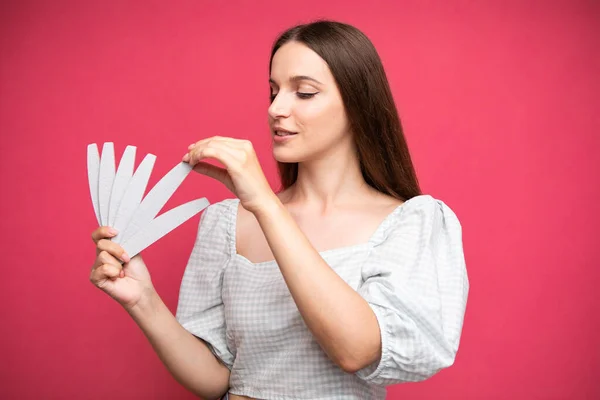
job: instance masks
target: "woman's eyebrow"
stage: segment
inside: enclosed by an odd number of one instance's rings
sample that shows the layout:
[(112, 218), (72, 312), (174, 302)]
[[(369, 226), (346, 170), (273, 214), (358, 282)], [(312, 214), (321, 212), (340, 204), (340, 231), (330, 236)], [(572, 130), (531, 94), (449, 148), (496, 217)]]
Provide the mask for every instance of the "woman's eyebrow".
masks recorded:
[[(303, 75), (296, 75), (289, 78), (290, 83), (291, 82), (296, 82), (304, 80), (312, 81), (318, 84), (323, 85), (321, 82), (309, 76)], [(269, 82), (277, 85), (277, 83), (271, 78), (270, 77)]]

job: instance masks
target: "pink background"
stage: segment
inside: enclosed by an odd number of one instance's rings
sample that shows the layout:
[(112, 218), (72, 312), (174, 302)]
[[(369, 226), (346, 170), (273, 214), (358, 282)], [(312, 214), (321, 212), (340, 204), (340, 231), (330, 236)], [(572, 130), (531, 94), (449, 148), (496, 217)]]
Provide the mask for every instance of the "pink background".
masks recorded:
[[(325, 16), (355, 25), (371, 38), (383, 59), (424, 191), (445, 201), (458, 215), (464, 227), (464, 245), (471, 286), (461, 346), (454, 366), (423, 383), (391, 386), (388, 399), (587, 399), (600, 397), (599, 279), (598, 196), (600, 105), (600, 3), (595, 1), (400, 1), (259, 2), (217, 1), (135, 1), (3, 1), (0, 6), (0, 204), (2, 271), (0, 282), (0, 398), (7, 399), (189, 399), (193, 398), (169, 375), (138, 328), (121, 307), (87, 281), (95, 254), (90, 234), (96, 226), (87, 183), (86, 145), (114, 141), (118, 158), (129, 143), (138, 147), (138, 164), (147, 152), (158, 155), (151, 186), (181, 159), (189, 143), (214, 135), (252, 139), (272, 187), (278, 186), (267, 127), (269, 49), (278, 33), (294, 24)], [(175, 312), (180, 280), (194, 241), (199, 219), (198, 215), (143, 252), (156, 287), (170, 309)], [(233, 195), (220, 183), (197, 174), (189, 176), (164, 209), (205, 195), (212, 203)]]

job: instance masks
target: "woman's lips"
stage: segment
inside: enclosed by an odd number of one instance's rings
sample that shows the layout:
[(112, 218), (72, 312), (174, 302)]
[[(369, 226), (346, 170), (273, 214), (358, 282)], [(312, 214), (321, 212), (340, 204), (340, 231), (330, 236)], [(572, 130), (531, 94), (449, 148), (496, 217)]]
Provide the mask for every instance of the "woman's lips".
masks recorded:
[(280, 143), (285, 142), (289, 140), (297, 135), (297, 133), (287, 133), (284, 135), (279, 136), (281, 135), (274, 134), (273, 138), (274, 142)]

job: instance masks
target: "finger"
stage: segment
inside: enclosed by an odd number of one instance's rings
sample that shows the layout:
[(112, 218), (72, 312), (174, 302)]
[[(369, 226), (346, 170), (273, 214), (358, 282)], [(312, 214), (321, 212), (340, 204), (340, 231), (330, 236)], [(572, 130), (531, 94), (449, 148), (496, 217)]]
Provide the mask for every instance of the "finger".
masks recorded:
[(207, 146), (212, 143), (218, 143), (218, 142), (230, 144), (233, 147), (237, 147), (236, 143), (238, 139), (220, 136), (214, 136), (207, 138), (191, 144), (188, 147), (188, 152), (183, 156), (181, 160), (185, 162), (189, 162), (193, 166), (197, 161), (195, 161), (193, 156), (194, 152), (202, 148)]
[(119, 261), (113, 255), (106, 251), (101, 251), (96, 258), (97, 262), (96, 261), (97, 266), (95, 267), (99, 267), (100, 265), (107, 264), (111, 264), (120, 269), (123, 267)]
[(217, 141), (213, 141), (206, 144), (206, 148), (208, 149), (212, 148), (217, 149), (229, 155), (233, 158), (237, 159), (239, 161), (245, 160), (246, 155), (244, 150), (240, 147), (234, 146), (229, 142)]
[(111, 238), (117, 235), (118, 232), (115, 229), (108, 226), (101, 226), (92, 232), (92, 239), (95, 244), (100, 240), (106, 238)]
[(233, 147), (241, 149), (246, 149), (244, 148), (252, 147), (252, 143), (248, 140), (244, 139), (239, 139), (228, 137), (217, 136), (213, 136), (199, 141), (188, 146), (188, 151), (196, 147), (209, 143), (226, 143)]
[(114, 257), (109, 253), (105, 251), (101, 251), (96, 258), (93, 268), (97, 268), (105, 264), (110, 264), (114, 265), (118, 268), (122, 268), (122, 266), (119, 261), (119, 260)]
[(228, 177), (228, 173), (226, 169), (216, 166), (210, 164), (206, 162), (200, 161), (193, 167), (194, 171), (213, 178), (223, 182)]
[(217, 135), (213, 136), (202, 139), (191, 145), (190, 146), (200, 145), (201, 144), (212, 141), (235, 142), (241, 140), (239, 139)]
[(130, 261), (130, 257), (120, 245), (116, 243), (106, 239), (100, 239), (97, 244), (97, 248), (100, 252), (105, 251), (112, 255), (114, 257), (126, 263)]
[(243, 149), (252, 144), (249, 140), (243, 139), (239, 139), (227, 137), (223, 137), (217, 136), (210, 141), (208, 142), (217, 143), (225, 143), (232, 147), (240, 149)]
[(253, 145), (251, 141), (246, 139), (233, 139), (232, 141), (228, 142), (231, 146), (239, 149), (244, 150), (252, 149)]
[(108, 278), (111, 279), (115, 279), (120, 276), (120, 269), (112, 264), (102, 264), (102, 265), (92, 270), (90, 276), (90, 280), (95, 284), (104, 280)]
[(104, 265), (113, 265), (119, 272), (118, 277), (124, 277), (125, 275), (124, 271), (124, 267), (119, 261), (106, 251), (99, 252), (99, 254), (92, 269), (92, 273), (96, 269)]
[(231, 148), (224, 144), (213, 143), (209, 146), (204, 145), (194, 149), (190, 152), (189, 163), (192, 166), (196, 165), (199, 161), (208, 158), (213, 158), (220, 162), (228, 169), (235, 167), (243, 156), (239, 150)]
[(217, 180), (221, 182), (231, 191), (235, 194), (235, 189), (233, 185), (232, 180), (227, 170), (223, 168), (218, 167), (205, 162), (199, 161), (193, 168), (194, 171), (204, 175), (208, 176)]

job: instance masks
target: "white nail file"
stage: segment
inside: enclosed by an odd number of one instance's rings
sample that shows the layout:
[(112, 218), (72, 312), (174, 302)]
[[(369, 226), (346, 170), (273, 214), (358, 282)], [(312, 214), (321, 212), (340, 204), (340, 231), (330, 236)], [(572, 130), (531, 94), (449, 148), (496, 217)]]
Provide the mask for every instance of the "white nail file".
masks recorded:
[(136, 170), (128, 184), (120, 204), (113, 226), (119, 233), (111, 239), (113, 242), (120, 243), (124, 233), (130, 221), (140, 204), (148, 183), (156, 158), (154, 154), (147, 154), (142, 161)]
[(205, 198), (201, 198), (181, 205), (164, 213), (151, 221), (144, 229), (139, 231), (122, 245), (123, 248), (130, 257), (133, 257), (177, 227), (182, 224), (208, 206), (210, 202)]
[(147, 154), (133, 174), (134, 169), (136, 146), (127, 146), (117, 170), (115, 165), (114, 146), (112, 142), (104, 143), (101, 156), (96, 144), (89, 144), (87, 150), (88, 181), (95, 214), (100, 226), (108, 225), (121, 232), (110, 240), (120, 243), (131, 258), (207, 207), (209, 203), (205, 197), (184, 204), (155, 217), (193, 168), (185, 162), (179, 163), (161, 179), (143, 199), (156, 158), (153, 154)]
[(120, 240), (120, 243), (125, 243), (139, 231), (145, 229), (146, 227), (158, 213), (192, 169), (190, 165), (184, 162), (180, 162), (157, 183), (145, 197), (128, 224), (126, 228), (123, 236)]
[(112, 187), (115, 176), (115, 167), (114, 148), (113, 143), (109, 142), (108, 143), (104, 143), (100, 160), (99, 184), (98, 188), (99, 198), (99, 211), (102, 226), (108, 225), (108, 219), (111, 191), (112, 193)]
[(97, 145), (94, 143), (88, 145), (87, 150), (87, 160), (88, 178), (90, 193), (96, 218), (100, 227), (102, 225), (99, 211), (98, 196), (99, 175), (100, 163), (100, 157)]
[(108, 226), (113, 227), (119, 207), (128, 184), (132, 177), (134, 168), (136, 150), (136, 146), (127, 146), (123, 154), (118, 166), (112, 187), (108, 217)]

